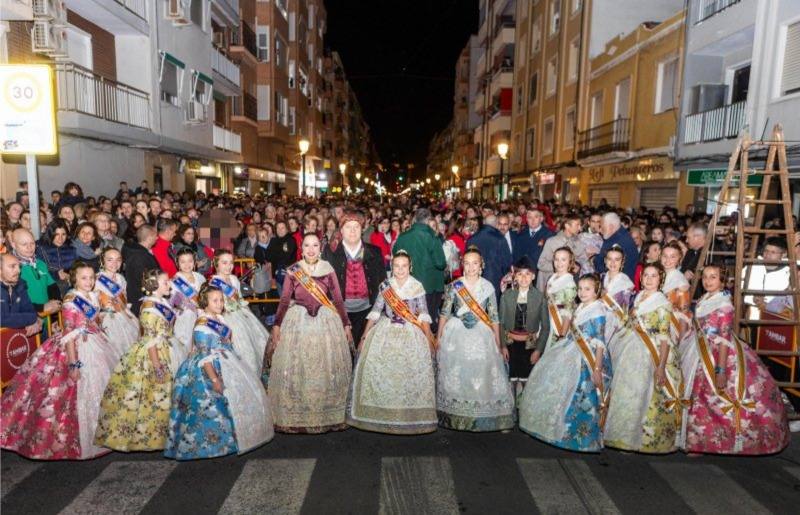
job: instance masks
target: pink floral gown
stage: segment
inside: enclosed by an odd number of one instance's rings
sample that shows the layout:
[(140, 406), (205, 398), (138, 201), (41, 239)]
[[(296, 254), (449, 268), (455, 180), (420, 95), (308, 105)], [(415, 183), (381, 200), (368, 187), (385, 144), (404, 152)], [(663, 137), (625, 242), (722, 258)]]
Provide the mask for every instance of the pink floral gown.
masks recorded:
[[(118, 356), (96, 319), (100, 309), (95, 294), (80, 294), (73, 290), (65, 296), (62, 311), (64, 330), (45, 341), (18, 371), (2, 396), (2, 428), (0, 432), (0, 446), (29, 458), (48, 460), (75, 459), (89, 459), (111, 451), (93, 445), (102, 396)], [(67, 342), (75, 341), (78, 358), (82, 363), (81, 376), (77, 382), (69, 377)]]
[[(787, 419), (779, 391), (769, 372), (750, 346), (733, 338), (734, 309), (728, 293), (718, 292), (702, 296), (697, 306), (696, 315), (702, 338), (698, 338), (699, 365), (694, 377), (691, 400), (692, 404), (688, 412), (686, 451), (721, 454), (758, 455), (776, 453), (787, 445), (790, 437)], [(722, 344), (728, 348), (726, 363), (727, 387), (719, 395), (713, 385), (714, 369)]]

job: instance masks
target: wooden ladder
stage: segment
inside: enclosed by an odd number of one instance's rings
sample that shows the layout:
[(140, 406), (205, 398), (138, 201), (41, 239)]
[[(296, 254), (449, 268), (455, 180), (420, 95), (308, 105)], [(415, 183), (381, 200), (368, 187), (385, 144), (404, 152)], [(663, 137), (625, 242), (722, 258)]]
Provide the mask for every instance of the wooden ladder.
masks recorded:
[[(698, 271), (693, 278), (691, 286), (692, 299), (701, 278), (702, 267), (718, 257), (735, 257), (735, 291), (733, 297), (735, 311), (734, 330), (742, 340), (752, 343), (757, 326), (793, 326), (793, 336), (789, 350), (777, 350), (757, 349), (758, 354), (779, 362), (790, 369), (789, 380), (777, 384), (794, 395), (800, 396), (800, 384), (797, 380), (798, 344), (797, 339), (800, 328), (800, 289), (795, 245), (786, 148), (782, 126), (775, 125), (771, 140), (751, 141), (746, 131), (739, 139), (735, 149), (730, 157), (727, 171), (709, 228), (706, 244), (700, 254)], [(744, 303), (744, 296), (793, 296), (793, 309), (788, 318), (777, 320), (752, 320), (748, 318), (749, 305)], [(755, 266), (788, 266), (790, 273), (789, 289), (774, 291), (759, 289), (749, 286), (751, 269)], [(714, 249), (714, 238), (722, 211), (731, 201), (738, 204), (738, 215), (736, 223), (736, 243), (734, 251), (721, 251)], [(780, 236), (786, 239), (788, 261), (767, 261), (758, 255), (759, 244), (771, 236)], [(784, 229), (763, 228), (766, 206), (780, 206)], [(764, 150), (768, 151), (763, 171), (749, 168), (749, 154), (751, 150)], [(747, 178), (760, 175), (763, 179), (758, 196), (751, 198), (746, 195)], [(773, 176), (778, 179), (777, 198), (769, 197)], [(745, 215), (749, 206), (755, 206), (755, 213), (750, 224)]]

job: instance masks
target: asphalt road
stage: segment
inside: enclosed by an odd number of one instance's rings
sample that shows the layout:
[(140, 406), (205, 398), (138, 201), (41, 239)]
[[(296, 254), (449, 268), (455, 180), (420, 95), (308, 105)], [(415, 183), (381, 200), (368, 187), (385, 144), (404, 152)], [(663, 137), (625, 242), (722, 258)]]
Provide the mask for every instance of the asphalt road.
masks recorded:
[(113, 454), (87, 462), (34, 462), (4, 451), (1, 456), (3, 514), (95, 513), (100, 514), (125, 513), (288, 513), (320, 514), (339, 513), (383, 513), (387, 514), (460, 513), (487, 514), (512, 513), (710, 513), (719, 514), (800, 513), (800, 434), (795, 434), (789, 448), (777, 456), (755, 458), (671, 455), (649, 456), (608, 451), (600, 455), (584, 455), (558, 450), (520, 433), (467, 434), (443, 430), (424, 436), (386, 436), (351, 429), (345, 432), (318, 436), (278, 435), (272, 442), (248, 454), (211, 460), (179, 463), (164, 459), (157, 453)]

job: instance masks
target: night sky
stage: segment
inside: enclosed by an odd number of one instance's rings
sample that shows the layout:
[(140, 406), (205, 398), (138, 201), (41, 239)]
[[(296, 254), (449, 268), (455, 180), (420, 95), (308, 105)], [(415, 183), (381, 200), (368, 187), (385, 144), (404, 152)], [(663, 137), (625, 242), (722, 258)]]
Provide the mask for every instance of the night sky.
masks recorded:
[(444, 127), (452, 117), (455, 66), (458, 55), (472, 33), (478, 30), (478, 0), (325, 0), (328, 15), (327, 46), (340, 53), (348, 79), (356, 92), (383, 164), (412, 162), (423, 166), (432, 135)]

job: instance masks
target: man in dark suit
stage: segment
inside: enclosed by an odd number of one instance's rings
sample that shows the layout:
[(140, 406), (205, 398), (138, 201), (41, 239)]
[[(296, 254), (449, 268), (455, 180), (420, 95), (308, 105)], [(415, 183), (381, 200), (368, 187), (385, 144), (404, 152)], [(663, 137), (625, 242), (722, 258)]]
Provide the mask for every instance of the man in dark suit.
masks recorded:
[(375, 246), (362, 241), (362, 217), (357, 213), (344, 213), (341, 222), (342, 242), (332, 252), (327, 245), (321, 257), (331, 264), (336, 274), (350, 322), (354, 343), (358, 345), (363, 335), (367, 317), (377, 297), (381, 283), (387, 278), (380, 250)]
[(545, 241), (549, 238), (554, 235), (553, 231), (543, 224), (544, 216), (540, 210), (535, 208), (527, 210), (526, 217), (527, 225), (522, 227), (517, 233), (514, 242), (514, 261), (520, 260), (523, 256), (527, 256), (534, 265), (538, 263)]
[(603, 237), (603, 243), (599, 252), (594, 258), (595, 273), (602, 274), (606, 272), (605, 259), (605, 255), (610, 248), (616, 245), (622, 248), (624, 256), (623, 272), (630, 278), (634, 278), (639, 255), (636, 245), (629, 232), (622, 226), (620, 217), (615, 212), (609, 212), (602, 216), (601, 229)]
[(468, 246), (473, 246), (477, 247), (483, 259), (484, 264), (483, 277), (491, 283), (495, 289), (497, 300), (500, 300), (500, 283), (502, 279), (509, 271), (513, 262), (511, 253), (506, 240), (500, 231), (496, 228), (497, 218), (495, 214), (490, 214), (483, 219), (483, 227), (467, 241)]
[(124, 244), (122, 252), (124, 267), (124, 273), (127, 283), (127, 298), (131, 305), (131, 311), (138, 316), (143, 294), (142, 289), (142, 276), (148, 270), (160, 268), (151, 250), (157, 239), (157, 233), (155, 228), (149, 225), (142, 225), (137, 229), (136, 240)]

